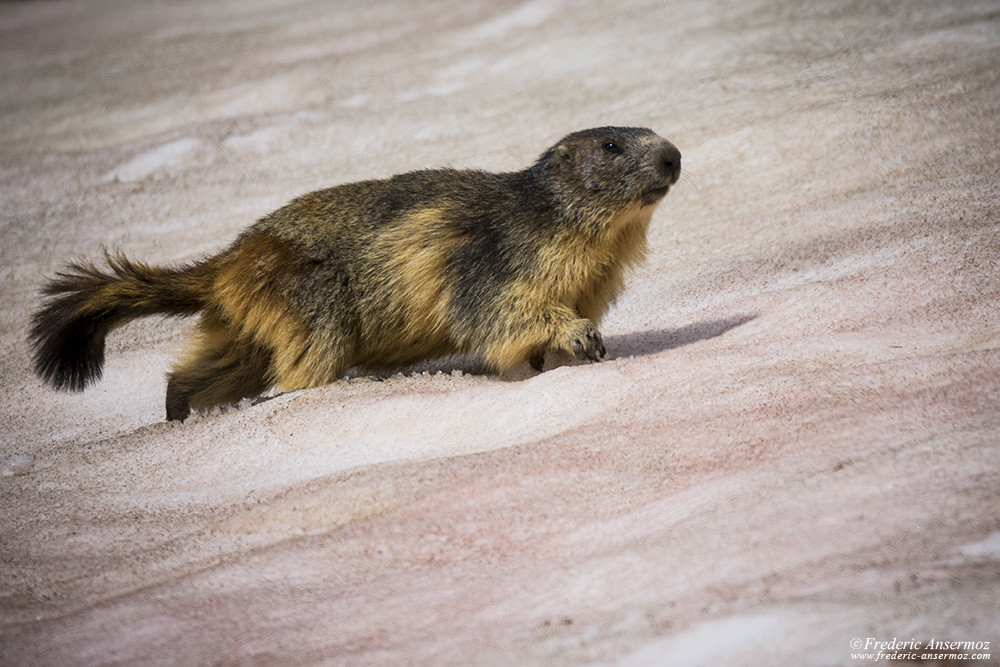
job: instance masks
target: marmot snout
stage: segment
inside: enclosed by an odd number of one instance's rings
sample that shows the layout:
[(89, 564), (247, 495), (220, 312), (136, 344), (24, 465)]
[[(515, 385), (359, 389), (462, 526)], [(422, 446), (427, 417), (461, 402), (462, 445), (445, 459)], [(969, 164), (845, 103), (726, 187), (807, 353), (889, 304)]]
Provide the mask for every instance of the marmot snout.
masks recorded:
[(454, 352), (474, 352), (498, 372), (526, 360), (540, 371), (546, 350), (559, 348), (581, 359), (599, 360), (606, 352), (596, 325), (622, 289), (624, 270), (642, 259), (652, 211), (680, 176), (681, 154), (675, 146), (648, 129), (604, 127), (569, 134), (523, 171), (504, 173), (447, 169), (411, 172), (386, 179), (352, 183), (306, 194), (259, 220), (219, 254), (182, 268), (159, 268), (108, 255), (105, 267), (76, 263), (45, 287), (46, 303), (34, 317), (31, 331), (37, 373), (57, 388), (80, 390), (102, 374), (106, 333), (132, 319), (156, 313), (178, 315), (201, 313), (197, 335), (187, 355), (168, 375), (166, 418), (183, 420), (189, 412), (256, 396), (275, 385), (292, 390), (333, 382), (352, 367), (395, 367)]

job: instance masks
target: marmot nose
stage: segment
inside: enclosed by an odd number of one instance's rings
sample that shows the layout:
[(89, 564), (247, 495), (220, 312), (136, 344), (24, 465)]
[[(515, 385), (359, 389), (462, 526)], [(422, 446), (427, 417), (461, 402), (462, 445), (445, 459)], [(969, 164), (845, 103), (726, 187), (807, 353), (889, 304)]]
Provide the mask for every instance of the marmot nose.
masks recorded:
[(668, 142), (664, 142), (664, 145), (660, 147), (654, 155), (654, 159), (657, 167), (665, 177), (669, 179), (671, 185), (676, 183), (679, 179), (681, 171), (681, 153), (674, 145)]

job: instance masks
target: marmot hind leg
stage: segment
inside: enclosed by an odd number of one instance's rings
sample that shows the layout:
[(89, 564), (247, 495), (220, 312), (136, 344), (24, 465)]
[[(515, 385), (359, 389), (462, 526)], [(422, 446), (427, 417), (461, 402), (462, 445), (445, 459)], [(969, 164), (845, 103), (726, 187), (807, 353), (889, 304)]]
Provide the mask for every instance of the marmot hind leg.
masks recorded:
[(199, 324), (200, 334), (196, 344), (185, 361), (175, 367), (168, 377), (166, 397), (166, 419), (184, 421), (192, 409), (206, 410), (216, 406), (236, 403), (242, 399), (256, 397), (274, 385), (271, 352), (257, 345), (236, 339), (230, 329), (214, 315), (205, 314)]

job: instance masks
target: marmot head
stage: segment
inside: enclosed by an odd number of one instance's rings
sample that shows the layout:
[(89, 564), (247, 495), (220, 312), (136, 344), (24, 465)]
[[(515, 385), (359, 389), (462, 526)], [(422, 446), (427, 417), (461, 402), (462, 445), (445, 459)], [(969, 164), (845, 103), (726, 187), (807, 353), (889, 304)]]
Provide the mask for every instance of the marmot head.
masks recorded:
[(534, 168), (545, 172), (558, 197), (573, 208), (600, 209), (611, 213), (636, 205), (647, 206), (656, 204), (679, 178), (681, 169), (681, 154), (673, 144), (646, 128), (614, 127), (602, 127), (570, 133), (540, 157)]

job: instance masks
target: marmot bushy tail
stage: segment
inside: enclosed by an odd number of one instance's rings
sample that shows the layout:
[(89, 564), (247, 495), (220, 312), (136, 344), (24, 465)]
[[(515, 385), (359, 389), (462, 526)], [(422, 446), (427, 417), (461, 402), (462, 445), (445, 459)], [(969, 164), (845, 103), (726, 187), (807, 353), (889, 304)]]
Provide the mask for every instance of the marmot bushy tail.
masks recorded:
[(197, 265), (182, 269), (155, 268), (118, 256), (106, 255), (107, 271), (92, 264), (73, 264), (45, 287), (43, 293), (52, 298), (33, 318), (31, 336), (35, 346), (35, 369), (38, 374), (56, 388), (81, 391), (91, 382), (101, 378), (103, 368), (105, 337), (112, 329), (133, 319), (154, 314), (186, 315), (199, 312), (206, 304), (206, 265)]
[(127, 321), (150, 314), (200, 315), (197, 336), (188, 354), (167, 376), (167, 419), (185, 420), (191, 409), (202, 410), (256, 396), (276, 385), (289, 390), (331, 383), (352, 367), (391, 368), (454, 352), (476, 353), (497, 372), (526, 360), (541, 371), (545, 351), (559, 348), (581, 359), (599, 360), (606, 353), (596, 325), (623, 287), (623, 271), (643, 258), (651, 212), (680, 176), (681, 155), (674, 145), (647, 129), (603, 127), (569, 134), (524, 171), (504, 173), (448, 169), (417, 171), (384, 179), (347, 184), (302, 195), (245, 230), (230, 247), (207, 260), (181, 268), (156, 268), (109, 255), (107, 270), (77, 264), (44, 288), (49, 300), (35, 316), (31, 332), (37, 373), (56, 388), (80, 390), (101, 375), (106, 333)]

